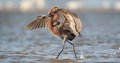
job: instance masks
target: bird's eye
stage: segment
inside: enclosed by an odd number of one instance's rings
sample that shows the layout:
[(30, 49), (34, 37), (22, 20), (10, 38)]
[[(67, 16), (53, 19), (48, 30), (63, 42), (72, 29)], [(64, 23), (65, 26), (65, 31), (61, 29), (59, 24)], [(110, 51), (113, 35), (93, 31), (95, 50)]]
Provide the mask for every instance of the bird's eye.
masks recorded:
[(44, 19), (46, 17), (44, 16), (41, 18)]

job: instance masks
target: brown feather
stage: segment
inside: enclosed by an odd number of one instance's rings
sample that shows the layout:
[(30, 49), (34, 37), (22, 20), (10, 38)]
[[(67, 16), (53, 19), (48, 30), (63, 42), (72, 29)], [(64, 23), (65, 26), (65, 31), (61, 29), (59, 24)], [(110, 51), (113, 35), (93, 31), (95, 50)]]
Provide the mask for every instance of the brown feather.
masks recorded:
[(38, 20), (37, 23), (36, 28), (39, 28), (39, 24), (40, 25)]
[(35, 20), (34, 22), (31, 26), (31, 29), (29, 30), (33, 30), (36, 22)]
[(41, 22), (41, 20), (40, 19), (36, 20), (39, 22), (37, 22), (38, 26), (36, 27), (40, 28)]
[(82, 27), (80, 20), (76, 14), (68, 10), (64, 9), (61, 9), (57, 12), (58, 14), (61, 18), (62, 19), (61, 26), (62, 28), (63, 26), (65, 30), (66, 29), (74, 33), (76, 36), (80, 34), (77, 34), (81, 31), (81, 27)]
[(35, 29), (36, 29), (38, 22), (37, 20), (34, 25), (35, 25), (34, 28)]
[(35, 23), (35, 21), (31, 22), (27, 27), (27, 30), (32, 30), (33, 27)]
[(48, 18), (51, 18), (47, 16), (37, 16), (37, 19), (36, 19), (26, 26), (26, 30), (31, 30), (39, 28), (41, 28), (44, 27), (42, 28), (46, 27), (46, 24), (48, 20)]
[(35, 21), (31, 22), (27, 27), (27, 30), (30, 30), (31, 26), (34, 22)]

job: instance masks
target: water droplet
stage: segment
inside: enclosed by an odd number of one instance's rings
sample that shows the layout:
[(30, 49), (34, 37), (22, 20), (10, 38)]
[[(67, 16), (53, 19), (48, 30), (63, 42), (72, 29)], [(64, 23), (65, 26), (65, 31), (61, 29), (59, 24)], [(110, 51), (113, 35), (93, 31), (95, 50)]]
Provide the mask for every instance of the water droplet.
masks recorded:
[(81, 55), (77, 58), (80, 59), (85, 59), (85, 55), (84, 57), (83, 52), (81, 49)]
[(80, 60), (81, 59), (85, 59), (85, 56), (82, 54), (76, 59)]

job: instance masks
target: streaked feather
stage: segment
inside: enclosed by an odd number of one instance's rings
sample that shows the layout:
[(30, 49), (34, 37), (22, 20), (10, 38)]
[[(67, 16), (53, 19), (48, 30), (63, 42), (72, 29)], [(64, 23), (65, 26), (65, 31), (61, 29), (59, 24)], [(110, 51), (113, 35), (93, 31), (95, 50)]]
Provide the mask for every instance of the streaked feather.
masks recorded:
[[(80, 17), (79, 19), (78, 16), (74, 13), (68, 10), (64, 9), (60, 9), (58, 12), (58, 15), (62, 18), (62, 22), (61, 25), (67, 29), (68, 29), (76, 35), (79, 35), (80, 30), (81, 32), (82, 25), (80, 21)], [(68, 23), (69, 23), (69, 24), (68, 25)]]
[(31, 30), (39, 28), (43, 28), (47, 26), (46, 22), (47, 22), (50, 17), (46, 16), (37, 16), (37, 18), (29, 24), (26, 26), (26, 30)]

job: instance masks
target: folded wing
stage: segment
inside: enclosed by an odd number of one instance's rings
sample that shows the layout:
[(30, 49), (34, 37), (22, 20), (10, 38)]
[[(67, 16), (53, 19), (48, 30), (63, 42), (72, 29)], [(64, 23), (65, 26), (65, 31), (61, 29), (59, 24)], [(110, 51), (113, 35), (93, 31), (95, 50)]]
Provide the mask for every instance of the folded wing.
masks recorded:
[(47, 16), (37, 16), (37, 19), (36, 19), (26, 26), (26, 30), (31, 30), (39, 28), (43, 28), (47, 27), (47, 23), (46, 25), (47, 22), (50, 18)]
[(68, 30), (69, 30), (75, 34), (76, 36), (79, 35), (80, 31), (81, 31), (82, 25), (79, 17), (74, 13), (68, 10), (64, 9), (60, 9), (58, 12), (58, 14), (62, 20), (61, 26)]

